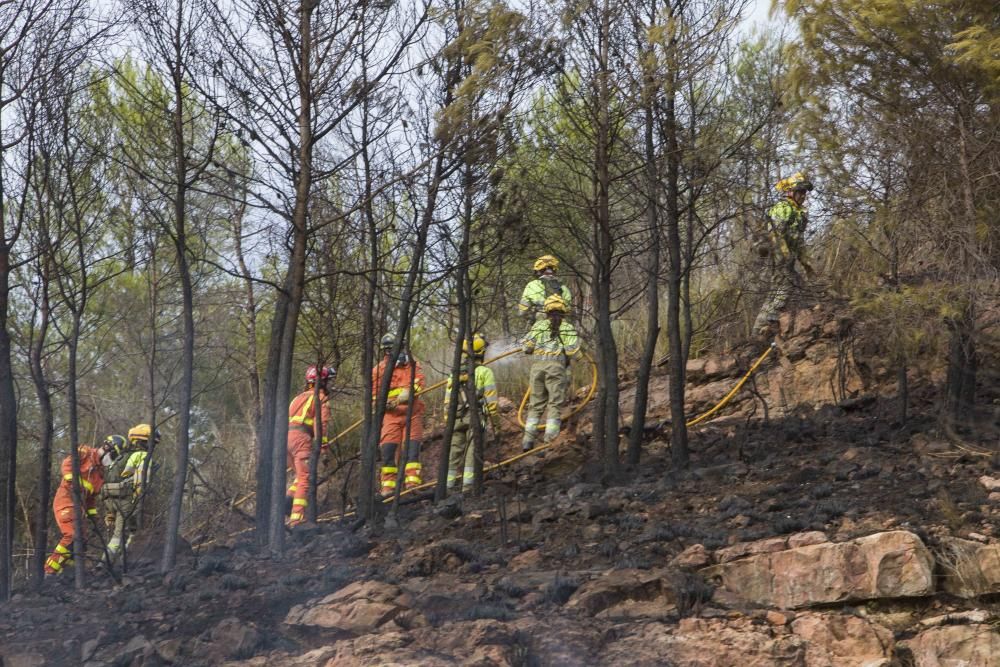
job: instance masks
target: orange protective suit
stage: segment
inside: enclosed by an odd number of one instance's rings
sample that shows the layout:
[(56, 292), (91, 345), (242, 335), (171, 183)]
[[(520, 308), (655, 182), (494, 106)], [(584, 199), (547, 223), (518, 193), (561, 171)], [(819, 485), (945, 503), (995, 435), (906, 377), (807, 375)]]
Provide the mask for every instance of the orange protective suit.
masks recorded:
[[(420, 364), (411, 358), (408, 363), (392, 367), (388, 398), (391, 408), (387, 406), (380, 433), (380, 447), (382, 451), (381, 491), (384, 496), (394, 492), (397, 484), (401, 445), (408, 446), (404, 481), (406, 489), (421, 484), (421, 464), (419, 460), (419, 445), (423, 435), (424, 402), (415, 395), (424, 388), (425, 380)], [(408, 442), (404, 442), (408, 402), (400, 402), (401, 395), (410, 390), (411, 380), (413, 387), (413, 409)], [(373, 401), (379, 389), (382, 377), (388, 363), (388, 355), (372, 370)]]
[[(61, 572), (64, 566), (72, 564), (71, 550), (75, 535), (73, 516), (72, 481), (72, 458), (68, 455), (62, 462), (61, 470), (62, 480), (56, 492), (53, 505), (56, 522), (62, 534), (62, 538), (44, 565), (46, 574), (55, 574)], [(78, 449), (80, 473), (80, 484), (85, 518), (97, 516), (96, 503), (97, 496), (104, 484), (104, 469), (99, 451), (93, 448), (81, 445)]]
[[(294, 398), (289, 407), (289, 426), (287, 442), (288, 465), (294, 469), (295, 479), (288, 489), (286, 495), (291, 501), (290, 525), (296, 525), (305, 521), (305, 510), (308, 505), (309, 481), (309, 462), (314, 433), (315, 411), (315, 397), (313, 388), (308, 388)], [(325, 450), (327, 446), (331, 419), (328, 394), (321, 388), (320, 393), (320, 412), (323, 431), (321, 445)]]

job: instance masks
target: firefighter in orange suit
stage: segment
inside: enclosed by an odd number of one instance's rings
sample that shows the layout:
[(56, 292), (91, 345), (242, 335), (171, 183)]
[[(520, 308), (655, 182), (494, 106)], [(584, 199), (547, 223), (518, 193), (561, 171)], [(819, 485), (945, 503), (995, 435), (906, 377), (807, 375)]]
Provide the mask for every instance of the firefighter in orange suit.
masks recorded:
[(406, 444), (406, 463), (404, 471), (404, 489), (409, 489), (421, 484), (420, 443), (423, 435), (422, 422), (425, 404), (416, 396), (423, 388), (425, 379), (419, 364), (404, 350), (395, 361), (390, 361), (390, 355), (395, 341), (391, 335), (386, 335), (380, 340), (384, 358), (372, 371), (373, 401), (378, 391), (382, 376), (388, 366), (391, 370), (390, 387), (380, 435), (380, 448), (382, 461), (381, 476), (381, 495), (393, 495), (397, 486), (399, 458), (406, 433), (406, 422), (409, 405), (412, 401), (412, 416), (409, 428), (409, 438)]
[(305, 373), (305, 389), (293, 399), (290, 405), (287, 444), (288, 466), (294, 469), (295, 479), (286, 492), (286, 513), (289, 513), (288, 525), (293, 526), (304, 523), (309, 491), (309, 463), (314, 437), (316, 385), (319, 384), (320, 414), (322, 423), (321, 448), (325, 451), (328, 447), (328, 437), (331, 419), (327, 383), (337, 374), (334, 368), (310, 366)]
[[(73, 480), (72, 457), (68, 456), (62, 461), (61, 472), (62, 479), (54, 497), (53, 508), (56, 522), (62, 534), (61, 540), (45, 563), (45, 574), (58, 574), (67, 566), (73, 564), (72, 549), (75, 535), (73, 503)], [(112, 454), (108, 444), (103, 444), (99, 449), (83, 445), (78, 446), (79, 468), (79, 483), (85, 519), (97, 516), (96, 502), (100, 491), (104, 484), (104, 468), (112, 462)]]

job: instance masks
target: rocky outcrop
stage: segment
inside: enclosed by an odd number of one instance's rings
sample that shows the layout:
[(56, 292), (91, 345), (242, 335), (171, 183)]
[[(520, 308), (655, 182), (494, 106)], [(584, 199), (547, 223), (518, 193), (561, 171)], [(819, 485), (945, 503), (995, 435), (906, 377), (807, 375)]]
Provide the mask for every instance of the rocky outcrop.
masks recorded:
[(395, 621), (405, 618), (407, 628), (427, 624), (421, 615), (412, 611), (412, 599), (397, 586), (375, 581), (354, 582), (329, 596), (293, 607), (286, 616), (285, 624), (301, 628), (318, 628), (339, 630), (350, 634), (365, 634), (388, 625), (393, 628), (399, 628)]
[(918, 536), (905, 531), (891, 531), (876, 534), (841, 543), (824, 543), (751, 556), (710, 567), (700, 571), (704, 576), (717, 584), (719, 599), (734, 598), (762, 606), (794, 609), (820, 604), (886, 598), (925, 596), (934, 592), (933, 558)]
[(942, 588), (945, 592), (964, 598), (973, 598), (981, 595), (1000, 592), (1000, 544), (983, 544), (958, 538), (944, 538), (938, 551), (937, 558), (943, 574), (941, 581)]
[(888, 665), (894, 651), (894, 635), (889, 629), (860, 617), (831, 614), (806, 613), (798, 616), (791, 624), (791, 631), (806, 642), (806, 664), (810, 667), (853, 667), (857, 666), (874, 667)]
[(811, 545), (826, 543), (828, 539), (825, 533), (818, 531), (812, 531), (785, 536), (780, 536), (752, 542), (743, 542), (715, 551), (715, 562), (724, 563), (753, 555), (783, 551)]
[[(655, 615), (657, 611), (662, 614), (671, 609), (674, 604), (674, 596), (667, 583), (665, 571), (611, 570), (598, 578), (583, 584), (570, 599), (566, 605), (567, 609), (578, 609), (590, 615), (620, 616)], [(633, 608), (639, 603), (645, 603), (640, 610)]]
[(903, 653), (909, 653), (912, 659), (909, 663), (917, 667), (994, 667), (1000, 659), (1000, 634), (990, 625), (975, 624), (971, 625), (954, 625), (931, 628), (922, 632), (912, 639), (899, 643)]
[(678, 568), (689, 569), (697, 569), (709, 565), (712, 561), (712, 556), (702, 544), (695, 544), (686, 548), (671, 561), (671, 565)]
[(881, 626), (858, 617), (813, 613), (799, 615), (788, 625), (785, 614), (768, 614), (764, 624), (746, 617), (737, 619), (684, 619), (677, 625), (651, 623), (642, 625), (628, 631), (624, 637), (610, 644), (602, 654), (600, 664), (662, 665), (666, 657), (670, 663), (690, 667), (744, 667), (748, 666), (827, 667), (878, 667), (890, 665), (894, 654), (893, 632)]
[(230, 658), (237, 658), (252, 656), (261, 643), (262, 639), (260, 634), (252, 623), (246, 623), (234, 617), (229, 617), (219, 622), (209, 633), (210, 642), (216, 649), (216, 655), (221, 655)]
[(665, 658), (669, 658), (669, 663), (689, 667), (805, 667), (806, 646), (803, 640), (785, 631), (777, 631), (767, 626), (755, 626), (749, 618), (732, 621), (717, 619), (683, 619), (678, 626), (662, 623), (649, 623), (629, 628), (621, 639), (610, 644), (595, 663), (600, 664), (651, 667), (665, 664)]
[(226, 663), (226, 667), (303, 667), (317, 665), (328, 667), (366, 667), (372, 665), (392, 665), (398, 667), (444, 667), (457, 664), (487, 667), (512, 667), (522, 663), (527, 650), (528, 635), (515, 625), (487, 619), (446, 624), (439, 628), (424, 627), (410, 632), (396, 631), (384, 631), (350, 639), (345, 639), (302, 655), (274, 654), (241, 662)]

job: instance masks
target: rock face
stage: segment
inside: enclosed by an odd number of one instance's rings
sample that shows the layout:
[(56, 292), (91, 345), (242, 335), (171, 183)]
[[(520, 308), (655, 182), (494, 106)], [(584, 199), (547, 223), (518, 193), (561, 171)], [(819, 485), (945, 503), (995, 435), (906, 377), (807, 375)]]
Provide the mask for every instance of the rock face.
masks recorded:
[(754, 627), (748, 618), (730, 622), (717, 619), (684, 619), (676, 629), (671, 624), (651, 623), (631, 628), (623, 638), (611, 644), (594, 664), (629, 665), (634, 667), (657, 666), (668, 664), (690, 667), (806, 667), (806, 644), (799, 638), (787, 633), (776, 633), (765, 627)]
[(917, 667), (994, 667), (1000, 660), (1000, 634), (990, 625), (973, 624), (936, 627), (925, 631), (910, 640), (900, 643), (900, 647), (909, 651), (912, 655), (912, 664)]
[(487, 619), (450, 623), (437, 628), (423, 627), (410, 632), (396, 631), (382, 631), (351, 639), (343, 639), (330, 646), (319, 648), (299, 656), (277, 654), (241, 662), (227, 663), (225, 667), (367, 667), (371, 665), (392, 665), (398, 667), (445, 667), (456, 664), (495, 667), (512, 667), (522, 663), (527, 651), (525, 644), (527, 634), (515, 625)]
[(945, 592), (964, 598), (972, 598), (986, 594), (1000, 592), (1000, 544), (983, 544), (958, 538), (943, 539), (938, 561), (943, 572), (942, 587)]
[(829, 542), (825, 534), (819, 530), (785, 536), (781, 536), (752, 542), (741, 542), (729, 547), (723, 548), (715, 552), (716, 562), (724, 563), (748, 556), (769, 553)]
[(828, 614), (807, 613), (797, 617), (791, 624), (792, 632), (806, 642), (806, 664), (810, 667), (827, 666), (834, 667), (874, 666), (888, 663), (894, 652), (894, 636), (889, 629), (859, 617)]
[(861, 618), (831, 614), (806, 613), (798, 616), (790, 627), (755, 624), (749, 617), (736, 620), (712, 619), (683, 619), (676, 628), (668, 624), (650, 623), (636, 627), (606, 649), (598, 664), (654, 665), (673, 664), (689, 667), (745, 667), (749, 666), (826, 667), (876, 667), (891, 664), (894, 648), (892, 631)]
[(212, 643), (218, 647), (220, 654), (236, 658), (252, 655), (261, 643), (261, 637), (253, 624), (245, 623), (234, 617), (221, 620), (212, 630), (210, 636)]
[(679, 568), (696, 569), (706, 566), (711, 563), (711, 556), (703, 545), (699, 544), (695, 544), (688, 547), (672, 560), (671, 564)]
[(933, 558), (918, 536), (905, 531), (891, 531), (876, 534), (841, 543), (824, 543), (751, 556), (704, 569), (700, 572), (719, 586), (721, 597), (730, 596), (763, 606), (791, 609), (845, 601), (922, 596), (934, 593)]
[(364, 634), (384, 626), (405, 615), (409, 621), (408, 625), (420, 625), (423, 619), (410, 611), (411, 603), (409, 596), (396, 586), (376, 581), (365, 581), (353, 583), (326, 597), (293, 607), (286, 616), (285, 623), (292, 626), (333, 629), (354, 634)]
[[(566, 605), (568, 609), (579, 609), (591, 615), (609, 612), (604, 615), (631, 615), (628, 610), (619, 607), (633, 606), (637, 603), (651, 603), (652, 607), (665, 611), (674, 605), (674, 597), (666, 581), (664, 572), (625, 569), (610, 571), (597, 579), (587, 582), (576, 591)], [(645, 607), (641, 613), (646, 614), (651, 610)]]

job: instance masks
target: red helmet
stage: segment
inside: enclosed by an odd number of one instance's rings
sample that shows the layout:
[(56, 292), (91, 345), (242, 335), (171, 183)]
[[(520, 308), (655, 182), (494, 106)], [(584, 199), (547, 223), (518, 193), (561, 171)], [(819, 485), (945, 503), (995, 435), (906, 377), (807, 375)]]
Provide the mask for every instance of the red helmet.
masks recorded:
[(318, 377), (323, 383), (336, 376), (336, 370), (331, 367), (321, 367), (317, 373), (317, 367), (313, 365), (307, 368), (305, 375), (305, 379), (307, 383), (315, 383)]

